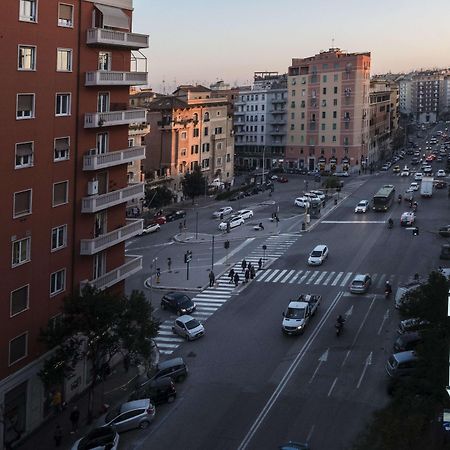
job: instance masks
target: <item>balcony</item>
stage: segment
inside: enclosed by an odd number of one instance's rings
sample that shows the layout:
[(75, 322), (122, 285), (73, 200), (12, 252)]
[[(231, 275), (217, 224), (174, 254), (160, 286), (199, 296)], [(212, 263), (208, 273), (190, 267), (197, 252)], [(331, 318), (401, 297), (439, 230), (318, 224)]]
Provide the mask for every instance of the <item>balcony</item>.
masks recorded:
[(136, 146), (121, 150), (100, 154), (96, 154), (96, 149), (92, 150), (85, 155), (83, 159), (83, 170), (86, 171), (98, 170), (131, 162), (138, 160), (145, 159), (146, 150), (145, 146)]
[(103, 290), (116, 284), (121, 281), (138, 272), (142, 269), (143, 256), (140, 256), (129, 255), (124, 257), (126, 261), (123, 265), (116, 268), (93, 280), (87, 281), (81, 283), (81, 288), (88, 284), (98, 290)]
[(139, 72), (131, 71), (133, 72), (117, 71), (92, 71), (87, 73), (86, 71), (85, 86), (128, 86), (147, 85), (147, 72)]
[(286, 109), (274, 109), (269, 112), (275, 115), (276, 114), (284, 114), (286, 113)]
[(113, 191), (105, 194), (89, 196), (82, 199), (82, 204), (81, 213), (94, 213), (129, 201), (138, 198), (143, 198), (145, 194), (145, 190), (144, 183), (139, 183), (137, 184)]
[(287, 102), (287, 100), (285, 99), (280, 99), (274, 98), (276, 99), (272, 99), (271, 102), (273, 104), (283, 104)]
[(239, 116), (244, 115), (247, 113), (244, 111), (234, 111), (234, 116)]
[(109, 46), (126, 48), (131, 49), (140, 49), (149, 47), (149, 36), (141, 34), (98, 28), (87, 29), (87, 44), (97, 46)]
[(270, 135), (275, 136), (282, 136), (286, 135), (286, 131), (278, 130), (272, 130), (271, 132), (270, 130)]
[(80, 253), (82, 255), (93, 255), (128, 239), (141, 233), (143, 229), (143, 219), (126, 219), (126, 225), (115, 230), (99, 236), (93, 239), (82, 239)]
[(271, 125), (284, 125), (286, 124), (286, 120), (278, 118), (275, 119), (270, 122)]
[(146, 109), (128, 109), (130, 110), (113, 111), (107, 112), (85, 113), (84, 128), (94, 128), (121, 125), (129, 125), (134, 123), (145, 122), (146, 120)]

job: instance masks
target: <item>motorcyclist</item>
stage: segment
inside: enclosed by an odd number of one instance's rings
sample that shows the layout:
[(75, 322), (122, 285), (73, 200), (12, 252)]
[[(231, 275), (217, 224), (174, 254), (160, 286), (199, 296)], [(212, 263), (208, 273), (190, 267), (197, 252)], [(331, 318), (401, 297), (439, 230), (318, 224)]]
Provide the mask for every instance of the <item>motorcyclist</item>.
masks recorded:
[(398, 201), (400, 204), (402, 200), (402, 196), (400, 193), (398, 196)]
[(336, 326), (340, 328), (342, 327), (345, 321), (345, 319), (341, 316), (343, 315), (339, 315), (337, 318), (336, 322)]
[(385, 286), (385, 293), (390, 294), (392, 293), (392, 287), (389, 281), (386, 281)]
[(393, 219), (391, 218), (389, 218), (388, 223), (389, 228), (392, 228), (394, 223), (393, 224)]
[(264, 230), (264, 227), (261, 221), (259, 224), (259, 228), (262, 230)]

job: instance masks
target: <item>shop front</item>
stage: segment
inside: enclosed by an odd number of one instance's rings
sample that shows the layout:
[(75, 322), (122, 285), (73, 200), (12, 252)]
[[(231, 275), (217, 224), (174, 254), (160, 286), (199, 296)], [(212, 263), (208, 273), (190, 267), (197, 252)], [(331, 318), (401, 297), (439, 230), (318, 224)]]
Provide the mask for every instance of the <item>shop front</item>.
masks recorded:
[(337, 159), (336, 157), (331, 157), (329, 161), (330, 167), (330, 172), (334, 173), (336, 171)]
[(348, 157), (344, 157), (342, 160), (342, 171), (347, 172), (349, 171), (350, 165), (350, 159)]
[(325, 171), (326, 163), (326, 158), (323, 156), (321, 156), (318, 160), (318, 170), (321, 172)]

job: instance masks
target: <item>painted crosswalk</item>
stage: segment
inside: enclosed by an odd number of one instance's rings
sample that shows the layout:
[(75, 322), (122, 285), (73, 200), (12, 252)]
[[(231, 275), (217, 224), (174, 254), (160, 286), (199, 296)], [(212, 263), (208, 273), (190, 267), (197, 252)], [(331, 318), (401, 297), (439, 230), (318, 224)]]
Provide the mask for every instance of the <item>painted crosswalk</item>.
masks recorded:
[[(226, 303), (233, 295), (236, 290), (235, 283), (231, 282), (228, 271), (216, 279), (216, 286), (207, 288), (193, 297), (192, 299), (196, 305), (196, 310), (191, 315), (203, 323)], [(260, 259), (273, 261), (280, 257), (295, 243), (300, 236), (291, 234), (279, 234), (281, 235), (271, 236), (264, 241), (265, 249), (261, 246), (251, 252), (245, 259), (247, 263), (251, 263), (257, 270)], [(172, 332), (172, 326), (176, 317), (175, 315), (161, 324), (159, 329), (158, 336), (154, 339), (161, 354), (169, 355), (173, 353), (184, 340)], [(286, 282), (295, 271), (290, 269), (282, 270), (278, 270), (274, 273), (264, 270), (256, 272), (256, 279), (272, 274), (271, 278), (273, 277), (279, 282)], [(245, 279), (245, 270), (242, 266), (241, 260), (231, 268), (239, 275), (239, 286)]]
[[(347, 287), (356, 273), (352, 272), (323, 271), (321, 270), (303, 270), (281, 269), (273, 269), (269, 268), (256, 275), (256, 282), (269, 283), (294, 284), (315, 285)], [(371, 275), (372, 281), (372, 287), (380, 289), (384, 286), (386, 281), (394, 282), (396, 276), (376, 273)]]

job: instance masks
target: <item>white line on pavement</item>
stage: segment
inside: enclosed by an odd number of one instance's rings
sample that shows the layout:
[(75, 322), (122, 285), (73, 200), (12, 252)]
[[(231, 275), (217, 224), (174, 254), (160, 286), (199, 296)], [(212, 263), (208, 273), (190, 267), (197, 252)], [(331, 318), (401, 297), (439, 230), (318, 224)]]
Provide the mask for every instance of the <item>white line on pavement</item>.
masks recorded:
[(229, 258), (241, 250), (246, 246), (252, 242), (255, 238), (249, 238), (247, 239), (237, 247), (229, 252), (228, 255), (221, 259), (214, 264), (218, 265), (221, 265), (228, 261)]
[(327, 395), (329, 398), (335, 386), (338, 379), (337, 377), (336, 377), (332, 384), (332, 385)]

